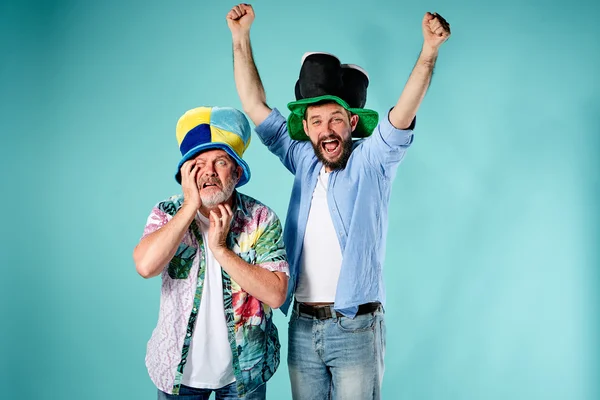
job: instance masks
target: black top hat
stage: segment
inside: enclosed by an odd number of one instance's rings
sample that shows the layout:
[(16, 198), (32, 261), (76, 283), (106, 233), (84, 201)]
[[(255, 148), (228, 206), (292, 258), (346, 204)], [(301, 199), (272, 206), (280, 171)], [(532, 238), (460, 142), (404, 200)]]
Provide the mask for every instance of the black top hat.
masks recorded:
[(291, 113), (288, 119), (288, 130), (291, 137), (297, 140), (309, 140), (304, 131), (302, 122), (307, 107), (313, 104), (324, 101), (332, 101), (336, 102), (349, 111), (359, 116), (359, 120), (352, 136), (358, 138), (370, 136), (378, 122), (378, 116), (377, 112), (365, 108), (369, 79), (366, 71), (357, 65), (349, 64), (341, 64), (338, 58), (331, 54), (323, 53), (306, 53), (303, 58), (299, 78), (296, 83), (295, 88), (296, 101), (287, 104)]

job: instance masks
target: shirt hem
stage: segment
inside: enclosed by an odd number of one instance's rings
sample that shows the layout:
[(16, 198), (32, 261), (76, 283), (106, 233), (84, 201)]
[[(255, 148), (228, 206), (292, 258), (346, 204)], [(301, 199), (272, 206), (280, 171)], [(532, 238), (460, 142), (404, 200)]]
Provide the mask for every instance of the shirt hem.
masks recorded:
[(209, 389), (213, 390), (222, 388), (236, 382), (235, 376), (232, 381), (225, 381), (225, 383), (219, 384), (212, 384), (193, 382), (186, 382), (182, 380), (181, 384), (185, 386), (191, 387), (197, 389)]

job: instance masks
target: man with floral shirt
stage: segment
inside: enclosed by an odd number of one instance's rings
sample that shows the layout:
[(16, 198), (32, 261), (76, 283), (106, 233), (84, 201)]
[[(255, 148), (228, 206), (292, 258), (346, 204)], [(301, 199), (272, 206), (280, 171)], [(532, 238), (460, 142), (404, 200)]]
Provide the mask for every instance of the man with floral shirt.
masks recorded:
[(175, 177), (182, 186), (183, 195), (177, 195), (159, 203), (152, 210), (142, 237), (133, 254), (138, 273), (146, 278), (162, 275), (162, 287), (158, 323), (147, 346), (146, 363), (150, 377), (158, 389), (158, 399), (174, 399), (180, 395), (190, 399), (207, 399), (214, 390), (221, 399), (264, 399), (266, 395), (266, 381), (275, 373), (280, 361), (278, 333), (272, 319), (272, 309), (280, 306), (285, 301), (289, 274), (280, 221), (273, 211), (258, 201), (235, 190), (250, 180), (250, 169), (242, 157), (250, 141), (250, 127), (245, 115), (233, 108), (199, 107), (185, 113), (178, 121), (176, 134), (182, 155)]

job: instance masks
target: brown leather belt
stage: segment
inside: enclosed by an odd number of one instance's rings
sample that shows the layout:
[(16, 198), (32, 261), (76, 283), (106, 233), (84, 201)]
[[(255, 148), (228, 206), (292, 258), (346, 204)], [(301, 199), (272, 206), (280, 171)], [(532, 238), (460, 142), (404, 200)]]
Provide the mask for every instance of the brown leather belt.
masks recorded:
[[(344, 315), (334, 310), (333, 305), (322, 305), (314, 306), (302, 303), (295, 302), (295, 307), (296, 311), (300, 314), (309, 316), (318, 319), (326, 319), (339, 317), (343, 317)], [(376, 302), (359, 305), (358, 310), (356, 315), (361, 315), (371, 313), (376, 311), (380, 307), (380, 303)]]

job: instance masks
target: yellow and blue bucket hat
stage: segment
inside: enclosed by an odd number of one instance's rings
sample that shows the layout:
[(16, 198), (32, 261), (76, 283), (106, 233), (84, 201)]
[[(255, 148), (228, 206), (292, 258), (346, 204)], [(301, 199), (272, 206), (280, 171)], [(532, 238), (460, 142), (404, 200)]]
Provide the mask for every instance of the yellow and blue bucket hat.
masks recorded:
[(248, 182), (251, 176), (249, 167), (242, 157), (251, 140), (251, 130), (248, 120), (242, 112), (236, 109), (228, 107), (199, 107), (187, 111), (178, 121), (176, 128), (176, 137), (182, 156), (177, 168), (175, 179), (181, 185), (181, 174), (180, 169), (185, 162), (193, 158), (203, 151), (210, 149), (221, 149), (227, 152), (237, 163), (243, 169), (243, 173), (236, 187), (240, 187)]

